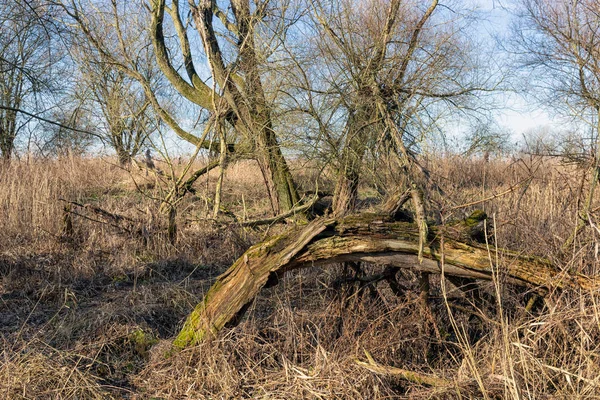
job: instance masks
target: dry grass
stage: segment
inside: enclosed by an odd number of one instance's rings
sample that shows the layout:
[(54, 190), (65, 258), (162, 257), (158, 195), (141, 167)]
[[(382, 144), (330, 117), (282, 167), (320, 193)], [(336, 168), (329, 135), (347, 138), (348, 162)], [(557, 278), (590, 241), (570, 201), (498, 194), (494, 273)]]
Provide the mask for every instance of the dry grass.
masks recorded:
[(0, 368), (0, 395), (7, 399), (53, 399), (57, 398), (66, 399), (104, 399), (113, 397), (108, 389), (100, 385), (96, 377), (77, 364), (65, 359), (69, 354), (55, 351), (48, 355), (37, 351), (33, 353), (24, 353), (13, 352), (9, 355), (5, 353)]
[[(0, 356), (0, 397), (65, 399), (122, 398), (204, 399), (213, 398), (350, 398), (442, 398), (543, 398), (578, 399), (600, 398), (600, 297), (595, 293), (550, 293), (529, 312), (524, 308), (532, 294), (526, 289), (504, 284), (500, 274), (495, 281), (481, 284), (490, 300), (478, 310), (453, 286), (438, 279), (433, 282), (429, 311), (419, 305), (416, 277), (409, 271), (401, 272), (406, 293), (398, 298), (382, 283), (374, 291), (339, 282), (346, 272), (339, 266), (295, 272), (257, 298), (242, 323), (211, 342), (171, 355), (170, 342), (186, 315), (202, 297), (214, 278), (248, 247), (267, 233), (217, 225), (208, 218), (215, 175), (206, 176), (197, 183), (198, 193), (185, 199), (178, 215), (179, 236), (176, 246), (169, 244), (164, 234), (156, 233), (150, 240), (74, 215), (74, 234), (63, 236), (63, 199), (91, 204), (133, 218), (158, 232), (167, 225), (156, 200), (164, 190), (160, 179), (143, 171), (126, 172), (108, 160), (71, 158), (60, 161), (38, 161), (0, 166), (0, 332), (3, 347)], [(445, 192), (441, 195), (431, 188), (429, 201), (444, 211), (444, 218), (458, 218), (481, 206), (495, 218), (497, 244), (549, 258), (566, 270), (598, 274), (599, 232), (589, 228), (567, 250), (561, 248), (577, 223), (577, 213), (587, 192), (586, 169), (549, 159), (500, 160), (489, 162), (447, 158), (428, 161), (433, 179)], [(238, 215), (259, 216), (269, 212), (258, 168), (249, 162), (231, 166), (226, 175), (224, 205)], [(447, 387), (428, 387), (392, 376), (373, 374), (354, 362), (364, 358), (365, 349), (381, 364), (435, 376), (453, 382)], [(305, 189), (310, 189), (317, 178), (311, 169), (298, 162), (296, 172)], [(362, 192), (367, 205), (377, 190), (366, 184)], [(505, 192), (502, 196), (475, 205), (453, 208)], [(322, 179), (318, 189), (330, 189), (331, 179)], [(379, 272), (380, 266), (364, 266), (367, 273)]]

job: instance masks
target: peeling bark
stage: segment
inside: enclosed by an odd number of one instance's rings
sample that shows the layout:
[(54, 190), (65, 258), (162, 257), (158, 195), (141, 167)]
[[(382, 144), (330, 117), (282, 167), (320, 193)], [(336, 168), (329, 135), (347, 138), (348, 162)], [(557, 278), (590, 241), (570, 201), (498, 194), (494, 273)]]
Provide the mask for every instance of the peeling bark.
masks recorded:
[[(478, 244), (455, 240), (456, 227), (448, 230), (440, 227), (430, 227), (426, 245), (422, 249), (422, 262), (418, 262), (420, 231), (416, 223), (394, 221), (386, 215), (374, 214), (362, 214), (339, 219), (316, 219), (302, 229), (289, 231), (283, 235), (272, 237), (252, 247), (218, 278), (203, 300), (188, 318), (174, 345), (181, 348), (198, 343), (217, 334), (225, 325), (239, 317), (239, 313), (248, 305), (265, 285), (269, 277), (300, 268), (350, 261), (362, 261), (432, 273), (468, 278), (490, 280), (500, 271), (507, 282), (545, 288), (593, 290), (600, 288), (600, 278), (568, 273), (560, 270), (548, 261), (540, 258), (523, 256), (508, 250), (499, 250), (496, 258), (503, 261), (495, 266), (496, 254), (491, 255), (487, 248)], [(444, 247), (442, 252), (440, 238), (443, 234)], [(440, 263), (443, 255), (444, 263)]]

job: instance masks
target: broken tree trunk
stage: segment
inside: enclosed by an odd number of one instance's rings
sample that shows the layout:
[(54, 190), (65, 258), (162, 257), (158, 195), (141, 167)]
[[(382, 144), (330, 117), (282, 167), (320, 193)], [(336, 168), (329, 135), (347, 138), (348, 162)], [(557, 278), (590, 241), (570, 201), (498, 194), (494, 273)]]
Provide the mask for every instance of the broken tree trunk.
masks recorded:
[[(175, 340), (174, 345), (181, 348), (198, 343), (207, 338), (215, 335), (227, 324), (237, 320), (245, 308), (265, 285), (271, 276), (277, 276), (294, 269), (350, 261), (362, 261), (452, 276), (490, 280), (499, 272), (506, 281), (517, 284), (527, 284), (537, 287), (564, 289), (568, 288), (588, 290), (600, 288), (600, 278), (568, 273), (560, 270), (544, 259), (525, 256), (506, 250), (498, 250), (498, 254), (492, 253), (485, 246), (452, 239), (461, 236), (456, 234), (454, 229), (445, 229), (441, 227), (430, 227), (427, 242), (422, 250), (423, 261), (419, 264), (419, 228), (415, 223), (395, 221), (386, 215), (372, 214), (361, 214), (338, 219), (332, 218), (316, 219), (301, 229), (289, 231), (284, 234), (272, 237), (251, 247), (223, 274), (215, 282), (202, 301), (189, 316), (182, 330)], [(496, 259), (503, 260), (500, 266), (493, 265)], [(442, 250), (440, 238), (444, 236)]]

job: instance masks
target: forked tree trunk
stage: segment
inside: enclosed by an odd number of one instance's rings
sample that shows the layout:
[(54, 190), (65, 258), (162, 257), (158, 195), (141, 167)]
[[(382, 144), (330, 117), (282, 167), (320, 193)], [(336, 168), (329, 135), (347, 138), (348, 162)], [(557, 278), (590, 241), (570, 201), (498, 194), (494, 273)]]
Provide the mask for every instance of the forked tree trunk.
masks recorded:
[(451, 239), (458, 236), (450, 229), (444, 229), (444, 248), (440, 245), (441, 228), (430, 227), (428, 241), (422, 251), (423, 262), (418, 263), (420, 230), (415, 223), (393, 221), (389, 217), (375, 214), (351, 216), (341, 219), (316, 219), (300, 230), (292, 230), (282, 235), (272, 237), (251, 247), (215, 282), (202, 301), (189, 316), (182, 330), (175, 340), (174, 345), (181, 348), (198, 343), (209, 337), (214, 336), (227, 324), (237, 320), (245, 308), (266, 284), (270, 276), (299, 268), (350, 261), (362, 261), (432, 273), (461, 277), (489, 280), (499, 272), (507, 282), (550, 288), (571, 288), (588, 290), (600, 288), (600, 279), (561, 271), (544, 259), (524, 256), (505, 250), (498, 250), (498, 259), (506, 261), (495, 267), (496, 254), (491, 254), (486, 247)]
[[(151, 2), (152, 8), (151, 28), (153, 44), (158, 65), (169, 81), (181, 95), (201, 107), (227, 116), (226, 118), (238, 134), (242, 147), (248, 146), (261, 167), (274, 212), (287, 211), (293, 208), (300, 200), (291, 175), (274, 133), (271, 114), (272, 106), (265, 98), (265, 93), (261, 79), (262, 67), (261, 55), (257, 55), (254, 41), (257, 17), (248, 0), (232, 0), (229, 4), (234, 19), (227, 28), (237, 35), (237, 55), (235, 64), (228, 64), (220, 47), (221, 45), (213, 24), (216, 2), (212, 1), (191, 2), (189, 7), (196, 29), (199, 34), (211, 75), (215, 86), (211, 88), (200, 78), (195, 67), (186, 25), (181, 18), (182, 11), (179, 7), (179, 2), (170, 2), (171, 6), (167, 8), (165, 0), (156, 0)], [(185, 62), (186, 79), (174, 67), (165, 42), (163, 27), (165, 11), (170, 14), (180, 43), (180, 52)], [(178, 136), (197, 145), (198, 138), (181, 128), (171, 116), (162, 108), (146, 84), (147, 95), (161, 117), (165, 120)], [(219, 93), (215, 90), (218, 85)]]
[[(272, 106), (266, 98), (265, 91), (261, 76), (260, 49), (257, 53), (255, 38), (260, 34), (255, 30), (256, 22), (256, 14), (253, 13), (251, 4), (249, 0), (231, 0), (231, 9), (237, 24), (239, 39), (239, 67), (244, 76), (243, 92), (245, 100), (238, 96), (232, 96), (238, 99), (232, 109), (238, 109), (238, 116), (249, 128), (257, 146), (257, 158), (267, 186), (274, 214), (291, 210), (300, 200), (295, 184), (273, 129)], [(239, 86), (230, 85), (227, 86), (233, 94), (240, 90)]]

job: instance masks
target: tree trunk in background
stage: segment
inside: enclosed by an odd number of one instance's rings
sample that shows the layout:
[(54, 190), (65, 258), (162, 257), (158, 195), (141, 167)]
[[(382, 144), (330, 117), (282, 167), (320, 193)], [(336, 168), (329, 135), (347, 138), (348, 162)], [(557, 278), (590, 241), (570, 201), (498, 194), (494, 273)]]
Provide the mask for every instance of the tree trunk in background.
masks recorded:
[(9, 138), (3, 138), (0, 143), (0, 149), (2, 160), (5, 162), (9, 162), (12, 156), (13, 146), (13, 142), (14, 141)]
[(131, 155), (125, 150), (121, 148), (116, 148), (117, 155), (119, 163), (121, 167), (125, 167), (129, 165), (131, 161)]
[(358, 188), (360, 176), (360, 172), (362, 167), (362, 158), (365, 150), (357, 134), (354, 139), (344, 148), (342, 159), (342, 167), (338, 172), (338, 177), (334, 193), (332, 208), (334, 216), (341, 217), (351, 212), (355, 209), (358, 195)]
[(14, 144), (16, 136), (16, 112), (12, 110), (0, 110), (0, 151), (3, 161), (7, 162), (11, 159), (14, 148)]
[[(189, 101), (224, 117), (237, 134), (236, 147), (243, 147), (246, 153), (257, 160), (263, 174), (273, 212), (288, 211), (300, 200), (292, 177), (274, 131), (271, 112), (273, 107), (266, 99), (261, 77), (264, 65), (263, 55), (257, 52), (254, 40), (256, 17), (248, 0), (231, 0), (228, 7), (234, 18), (224, 26), (237, 38), (235, 45), (238, 53), (233, 64), (224, 58), (218, 34), (213, 25), (213, 18), (225, 15), (216, 12), (216, 2), (208, 1), (190, 2), (189, 7), (195, 27), (199, 35), (214, 84), (211, 89), (196, 72), (186, 24), (182, 20), (178, 2), (174, 2), (167, 8), (164, 0), (156, 0), (152, 2), (151, 34), (158, 66), (175, 89)], [(163, 26), (165, 11), (170, 15), (180, 44), (180, 49), (185, 65), (186, 78), (174, 67), (165, 40)], [(182, 138), (196, 144), (199, 138), (182, 129), (168, 112), (160, 107), (152, 93), (146, 93), (149, 99), (163, 120)]]
[(341, 217), (355, 210), (358, 195), (358, 191), (363, 159), (366, 150), (367, 144), (371, 138), (371, 126), (373, 118), (375, 114), (375, 109), (369, 105), (369, 100), (365, 99), (363, 105), (360, 105), (358, 110), (349, 115), (347, 123), (348, 138), (343, 150), (332, 205), (333, 215), (337, 217)]
[(257, 159), (266, 184), (273, 212), (276, 215), (282, 212), (289, 211), (299, 202), (300, 198), (295, 183), (285, 159), (282, 153), (275, 134), (271, 128), (264, 128), (257, 136)]
[(244, 101), (237, 101), (236, 108), (240, 110), (238, 114), (241, 120), (251, 127), (251, 134), (256, 145), (257, 159), (265, 180), (274, 214), (291, 210), (300, 200), (294, 181), (273, 129), (272, 106), (266, 99), (264, 86), (261, 77), (260, 49), (257, 54), (255, 42), (254, 17), (249, 0), (232, 0), (231, 5), (237, 24), (241, 41), (239, 46), (240, 64), (240, 69), (245, 79), (243, 88), (238, 86), (227, 85), (232, 88), (232, 93), (243, 92)]

